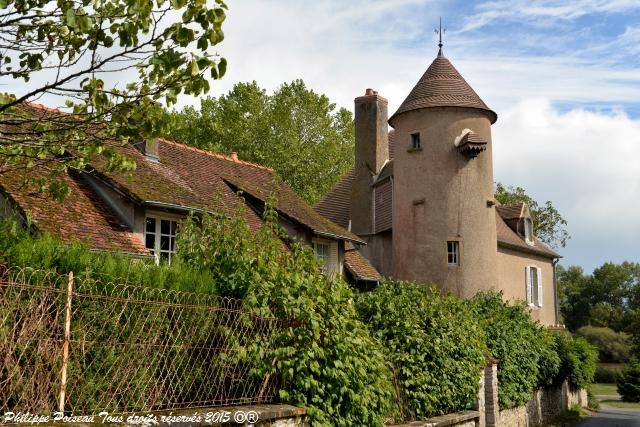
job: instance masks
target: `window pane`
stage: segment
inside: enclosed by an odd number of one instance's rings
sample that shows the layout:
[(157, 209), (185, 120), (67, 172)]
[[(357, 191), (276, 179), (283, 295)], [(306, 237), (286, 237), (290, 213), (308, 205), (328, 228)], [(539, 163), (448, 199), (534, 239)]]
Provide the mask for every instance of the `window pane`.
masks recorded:
[(170, 221), (166, 220), (161, 220), (161, 233), (164, 234), (170, 234)]
[(168, 260), (169, 258), (169, 254), (166, 252), (161, 252), (160, 254), (160, 258), (163, 260)]
[(164, 251), (168, 251), (169, 249), (170, 241), (170, 237), (168, 236), (160, 236), (160, 249)]
[(175, 252), (175, 237), (171, 237), (170, 240), (170, 247), (169, 249), (171, 252)]
[(153, 234), (151, 234), (147, 233), (145, 239), (145, 247), (148, 249), (154, 249), (155, 245), (155, 235)]
[(171, 221), (171, 232), (170, 234), (174, 236), (176, 235), (177, 224), (176, 221)]
[(156, 219), (154, 218), (147, 217), (146, 220), (146, 231), (148, 232), (155, 233), (156, 225)]

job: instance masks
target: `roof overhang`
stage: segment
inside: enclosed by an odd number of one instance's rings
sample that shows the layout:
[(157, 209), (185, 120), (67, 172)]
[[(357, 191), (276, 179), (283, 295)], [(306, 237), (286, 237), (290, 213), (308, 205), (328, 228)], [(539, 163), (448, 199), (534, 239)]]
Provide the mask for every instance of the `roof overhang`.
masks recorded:
[(497, 245), (506, 248), (515, 250), (521, 252), (528, 253), (540, 256), (551, 259), (558, 259), (563, 257), (557, 253), (540, 250), (534, 247), (526, 247), (518, 245), (503, 240), (497, 239)]

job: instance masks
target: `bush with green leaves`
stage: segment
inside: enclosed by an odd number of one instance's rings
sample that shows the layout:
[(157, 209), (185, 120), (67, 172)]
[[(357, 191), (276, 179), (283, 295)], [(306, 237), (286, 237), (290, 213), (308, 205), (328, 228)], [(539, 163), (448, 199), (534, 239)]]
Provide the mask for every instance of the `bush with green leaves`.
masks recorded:
[(596, 348), (590, 344), (582, 337), (573, 338), (569, 332), (561, 332), (557, 334), (558, 351), (561, 361), (561, 365), (559, 375), (559, 379), (567, 379), (569, 385), (575, 388), (585, 388), (593, 381), (598, 361), (598, 353)]
[(577, 335), (582, 337), (598, 349), (601, 362), (616, 363), (623, 363), (628, 362), (632, 351), (632, 346), (631, 337), (627, 334), (623, 332), (616, 332), (610, 328), (604, 327), (585, 326), (580, 328), (576, 332)]
[(151, 260), (136, 259), (114, 252), (92, 252), (85, 244), (74, 242), (63, 242), (47, 234), (26, 232), (14, 219), (0, 220), (0, 263), (5, 263), (15, 268), (27, 267), (65, 274), (73, 271), (77, 278), (88, 277), (103, 282), (126, 283), (149, 287), (213, 294), (217, 293), (216, 285), (209, 271), (192, 265), (188, 267), (178, 259), (170, 264), (162, 263), (158, 266)]
[[(549, 341), (542, 329), (530, 316), (524, 305), (520, 304), (513, 305), (504, 301), (501, 293), (493, 292), (478, 293), (469, 303), (486, 331), (488, 348), (498, 362), (499, 404), (502, 409), (526, 404), (531, 397), (533, 391), (541, 384), (548, 382), (549, 378), (554, 377), (553, 373), (555, 369), (556, 362), (548, 349)], [(543, 369), (539, 368), (542, 359)]]
[(468, 409), (476, 400), (479, 387), (479, 376), (487, 354), (484, 332), (463, 301), (452, 296), (442, 296), (434, 287), (407, 282), (386, 281), (374, 291), (360, 294), (357, 305), (362, 320), (367, 324), (384, 347), (387, 360), (392, 367), (398, 387), (398, 398), (403, 418), (415, 419)]
[(558, 353), (558, 345), (556, 335), (556, 333), (548, 329), (542, 329), (540, 331), (542, 342), (540, 348), (540, 358), (538, 364), (538, 387), (545, 387), (555, 385), (557, 384), (559, 379), (558, 376), (561, 365), (561, 359)]
[[(354, 303), (354, 293), (341, 278), (330, 279), (321, 273), (318, 262), (308, 246), (294, 243), (287, 247), (282, 243), (286, 238), (276, 221), (274, 212), (267, 206), (265, 212), (265, 221), (261, 229), (254, 233), (244, 221), (243, 206), (238, 206), (238, 212), (230, 218), (220, 214), (205, 215), (200, 218), (192, 217), (183, 222), (178, 238), (179, 257), (188, 265), (200, 266), (209, 269), (221, 294), (242, 298), (246, 308), (261, 316), (275, 316), (286, 320), (285, 327), (274, 332), (275, 346), (264, 360), (269, 361), (256, 369), (256, 375), (263, 377), (269, 374), (277, 378), (280, 397), (287, 402), (306, 406), (315, 426), (382, 425), (385, 416), (390, 414), (393, 395), (393, 388), (381, 345), (371, 337), (366, 325), (358, 319)], [(258, 353), (263, 350), (257, 345), (247, 351)]]
[(622, 400), (626, 402), (640, 402), (640, 361), (636, 360), (626, 366), (617, 382), (617, 390), (620, 395)]

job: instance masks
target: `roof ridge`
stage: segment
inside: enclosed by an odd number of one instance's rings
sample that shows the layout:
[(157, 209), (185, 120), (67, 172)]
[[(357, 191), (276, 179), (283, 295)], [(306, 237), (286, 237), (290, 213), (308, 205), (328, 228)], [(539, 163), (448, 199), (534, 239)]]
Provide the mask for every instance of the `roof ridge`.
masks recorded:
[(30, 101), (24, 101), (21, 103), (23, 103), (28, 106), (38, 109), (50, 112), (52, 112), (64, 114), (70, 114), (63, 111), (56, 107), (50, 107), (43, 104)]
[(269, 167), (255, 163), (228, 156), (218, 153), (202, 149), (188, 145), (184, 144), (162, 137), (157, 140), (167, 143), (201, 153), (206, 154), (210, 156), (229, 161), (235, 163), (242, 164), (266, 170), (273, 172), (273, 169)]

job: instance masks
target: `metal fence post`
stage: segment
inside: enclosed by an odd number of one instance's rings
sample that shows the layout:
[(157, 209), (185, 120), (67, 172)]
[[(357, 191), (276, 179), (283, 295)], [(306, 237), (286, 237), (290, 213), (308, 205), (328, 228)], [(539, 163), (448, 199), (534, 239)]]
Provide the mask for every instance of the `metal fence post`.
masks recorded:
[(59, 399), (59, 411), (64, 413), (65, 398), (66, 392), (67, 373), (69, 350), (71, 330), (70, 332), (71, 316), (71, 308), (73, 288), (74, 279), (73, 272), (68, 273), (67, 291), (65, 309), (65, 324), (63, 348), (63, 355), (61, 373), (61, 379)]

